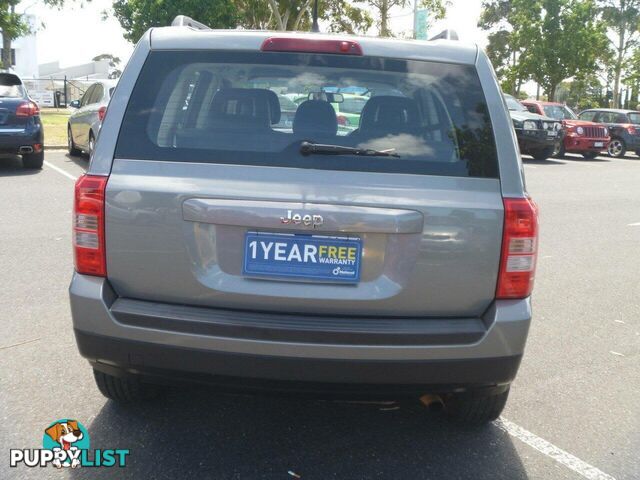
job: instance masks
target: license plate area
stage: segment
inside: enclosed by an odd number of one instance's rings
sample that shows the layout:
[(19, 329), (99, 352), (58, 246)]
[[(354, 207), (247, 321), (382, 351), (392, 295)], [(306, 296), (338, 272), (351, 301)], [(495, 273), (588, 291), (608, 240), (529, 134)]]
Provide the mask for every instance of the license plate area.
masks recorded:
[(304, 281), (330, 283), (358, 283), (360, 279), (360, 268), (362, 249), (362, 239), (357, 237), (340, 237), (305, 234), (292, 234), (257, 232), (246, 232), (245, 237), (243, 267), (242, 272), (244, 276), (285, 280), (292, 279)]
[(604, 147), (604, 142), (594, 142), (594, 147)]

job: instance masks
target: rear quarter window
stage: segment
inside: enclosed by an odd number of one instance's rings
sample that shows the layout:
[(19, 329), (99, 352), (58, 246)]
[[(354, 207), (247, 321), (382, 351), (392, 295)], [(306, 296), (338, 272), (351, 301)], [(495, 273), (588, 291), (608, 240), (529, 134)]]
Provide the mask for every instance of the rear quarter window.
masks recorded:
[[(496, 148), (487, 106), (474, 66), (388, 58), (269, 52), (205, 51), (155, 51), (150, 54), (136, 83), (126, 111), (116, 147), (116, 157), (144, 160), (198, 162), (354, 171), (483, 177), (498, 178)], [(368, 157), (353, 155), (304, 155), (299, 152), (303, 141), (316, 143), (395, 152), (399, 157)], [(346, 97), (337, 107), (332, 106), (330, 90), (358, 87), (361, 98)], [(339, 123), (336, 111), (354, 113), (347, 125)]]

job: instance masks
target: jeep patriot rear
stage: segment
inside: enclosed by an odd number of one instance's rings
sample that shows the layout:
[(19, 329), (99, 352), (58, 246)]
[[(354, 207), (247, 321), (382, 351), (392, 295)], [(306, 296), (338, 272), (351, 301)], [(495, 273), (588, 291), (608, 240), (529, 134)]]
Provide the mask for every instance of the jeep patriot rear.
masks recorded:
[[(114, 400), (131, 401), (144, 397), (152, 383), (175, 379), (212, 383), (228, 387), (323, 392), (359, 396), (439, 395), (450, 418), (478, 424), (498, 417), (521, 361), (531, 317), (530, 299), (537, 252), (537, 211), (527, 194), (513, 128), (487, 56), (476, 47), (446, 40), (425, 42), (295, 33), (232, 31), (169, 27), (152, 29), (140, 40), (113, 96), (88, 171), (76, 184), (74, 219), (75, 272), (70, 287), (73, 324), (80, 353), (90, 361), (100, 391)], [(334, 105), (342, 103), (344, 88), (367, 97), (356, 129), (339, 129)], [(284, 123), (278, 96), (302, 96), (292, 120)]]

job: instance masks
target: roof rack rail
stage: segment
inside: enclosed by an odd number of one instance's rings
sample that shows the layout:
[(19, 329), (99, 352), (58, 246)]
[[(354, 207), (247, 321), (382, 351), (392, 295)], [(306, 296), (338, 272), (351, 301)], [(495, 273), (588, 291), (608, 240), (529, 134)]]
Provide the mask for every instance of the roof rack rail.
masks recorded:
[(170, 26), (185, 26), (200, 30), (210, 30), (210, 27), (202, 23), (198, 22), (191, 18), (187, 16), (183, 15), (179, 15), (174, 18)]
[(451, 40), (460, 40), (456, 31), (452, 29), (446, 29), (441, 32), (428, 40), (432, 41), (440, 39)]

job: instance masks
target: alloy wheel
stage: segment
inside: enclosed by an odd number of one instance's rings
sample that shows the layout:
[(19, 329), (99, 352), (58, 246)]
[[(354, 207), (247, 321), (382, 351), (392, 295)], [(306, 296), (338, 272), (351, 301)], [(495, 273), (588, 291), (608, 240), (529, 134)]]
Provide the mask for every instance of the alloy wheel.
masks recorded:
[(623, 145), (621, 141), (617, 139), (613, 139), (609, 144), (607, 150), (609, 155), (613, 157), (620, 157), (623, 151)]

